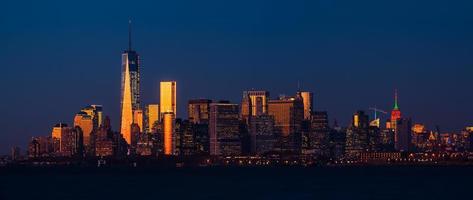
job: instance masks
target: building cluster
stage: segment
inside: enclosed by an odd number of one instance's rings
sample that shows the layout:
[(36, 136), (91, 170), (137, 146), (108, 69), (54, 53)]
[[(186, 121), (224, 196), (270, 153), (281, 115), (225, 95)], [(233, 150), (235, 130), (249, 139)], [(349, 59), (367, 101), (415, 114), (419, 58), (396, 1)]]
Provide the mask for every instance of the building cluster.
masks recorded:
[(142, 107), (140, 99), (140, 56), (132, 49), (130, 40), (129, 48), (122, 55), (121, 104), (120, 126), (117, 132), (113, 131), (110, 122), (110, 118), (105, 116), (101, 105), (91, 105), (82, 109), (74, 116), (72, 127), (64, 123), (59, 123), (53, 127), (50, 136), (33, 137), (28, 145), (28, 158), (60, 157), (71, 158), (100, 157), (122, 158), (142, 156), (151, 157), (182, 156), (203, 156), (227, 158), (233, 156), (251, 156), (264, 158), (279, 155), (305, 156), (318, 160), (327, 160), (393, 158), (398, 158), (401, 152), (466, 152), (473, 151), (473, 128), (469, 127), (460, 133), (442, 133), (438, 130), (432, 131), (427, 130), (424, 125), (412, 122), (410, 118), (402, 116), (398, 104), (397, 91), (390, 118), (383, 124), (376, 115), (373, 120), (363, 111), (358, 111), (353, 114), (351, 122), (347, 127), (342, 127), (335, 123), (330, 126), (328, 112), (314, 110), (314, 93), (307, 91), (297, 91), (294, 95), (271, 98), (269, 92), (264, 90), (249, 90), (242, 93), (241, 102), (233, 103), (224, 100), (198, 99), (189, 100), (187, 106), (188, 119), (177, 119), (177, 85), (176, 81), (161, 81), (160, 86), (160, 102)]

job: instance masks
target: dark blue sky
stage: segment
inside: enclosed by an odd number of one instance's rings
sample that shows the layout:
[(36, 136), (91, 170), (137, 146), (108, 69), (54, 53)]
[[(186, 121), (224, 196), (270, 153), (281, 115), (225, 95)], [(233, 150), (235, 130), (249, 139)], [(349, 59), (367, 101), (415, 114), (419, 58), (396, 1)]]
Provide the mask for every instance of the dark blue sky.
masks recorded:
[(297, 81), (301, 83), (303, 89), (315, 92), (316, 109), (329, 111), (330, 119), (336, 118), (343, 126), (348, 123), (353, 112), (376, 105), (385, 110), (391, 110), (394, 87), (398, 88), (402, 113), (431, 127), (438, 124), (442, 130), (458, 130), (467, 125), (473, 125), (473, 1), (406, 0), (388, 1), (317, 0), (299, 1), (252, 0), (224, 1), (61, 1), (3, 1), (0, 16), (0, 56), (2, 70), (0, 110), (1, 132), (0, 153), (7, 153), (11, 145), (25, 145), (31, 136), (48, 135), (55, 123), (62, 121), (71, 123), (74, 114), (87, 104), (102, 104), (107, 114), (111, 116), (114, 128), (118, 129), (120, 87), (120, 55), (127, 45), (127, 25), (129, 17), (133, 19), (134, 48), (142, 55), (142, 95), (144, 103), (158, 102), (158, 84), (160, 80), (173, 79), (178, 81), (178, 114), (186, 118), (185, 105), (189, 98), (228, 99), (239, 103), (242, 90), (253, 88), (268, 89), (274, 98), (280, 93), (291, 95), (297, 90)]

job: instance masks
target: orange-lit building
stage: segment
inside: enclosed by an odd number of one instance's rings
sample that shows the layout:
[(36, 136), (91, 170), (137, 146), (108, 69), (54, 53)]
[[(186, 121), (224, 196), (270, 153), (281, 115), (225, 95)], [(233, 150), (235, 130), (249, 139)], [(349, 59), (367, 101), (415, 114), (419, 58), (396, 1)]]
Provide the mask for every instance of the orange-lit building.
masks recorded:
[(94, 129), (94, 122), (93, 117), (84, 112), (80, 112), (76, 114), (74, 118), (74, 126), (75, 128), (77, 126), (81, 128), (83, 135), (83, 140), (85, 149), (88, 150), (91, 148), (93, 141), (92, 142), (93, 137), (92, 136)]
[(164, 140), (164, 154), (167, 155), (174, 155), (175, 153), (175, 135), (174, 131), (175, 125), (175, 117), (174, 113), (170, 112), (167, 112), (163, 113), (163, 120)]
[(261, 91), (252, 90), (248, 91), (244, 91), (243, 94), (241, 106), (241, 118), (247, 121), (250, 116), (259, 116), (268, 112), (268, 108), (269, 92), (265, 91)]
[(140, 132), (143, 132), (143, 111), (140, 109), (138, 109), (134, 111), (133, 116), (133, 120), (134, 124), (137, 124), (139, 126)]
[(311, 114), (313, 111), (313, 93), (311, 92), (298, 92), (301, 94), (298, 94), (302, 97), (304, 110), (304, 119), (306, 120), (310, 120)]
[(67, 124), (63, 123), (58, 123), (60, 124), (57, 124), (53, 127), (52, 132), (51, 134), (52, 138), (59, 139), (60, 141), (62, 134), (62, 132), (67, 128), (68, 128)]
[(131, 29), (130, 27), (129, 36), (129, 46), (127, 50), (122, 54), (122, 68), (121, 91), (121, 113), (120, 132), (123, 136), (125, 140), (128, 144), (131, 144), (131, 126), (134, 122), (134, 111), (140, 109), (140, 63), (139, 56), (131, 47)]
[(90, 106), (93, 110), (95, 115), (94, 114), (94, 118), (96, 118), (97, 128), (103, 125), (104, 122), (103, 109), (102, 105), (92, 105)]
[(304, 118), (304, 113), (303, 100), (300, 96), (294, 97), (284, 97), (277, 100), (268, 100), (268, 114), (274, 116), (275, 124), (275, 132), (281, 136), (286, 137), (293, 133), (300, 131), (301, 123)]
[(210, 105), (212, 102), (212, 100), (206, 99), (192, 99), (194, 100), (189, 100), (188, 105), (188, 119), (191, 123), (198, 124), (208, 124), (209, 122), (210, 109)]
[(149, 104), (146, 109), (147, 123), (147, 131), (148, 133), (152, 133), (154, 131), (153, 129), (156, 123), (157, 123), (160, 121), (160, 117), (159, 104)]
[(177, 115), (176, 98), (176, 81), (162, 81), (164, 82), (160, 82), (160, 110), (161, 114), (165, 113), (170, 112), (174, 113), (175, 117)]
[(67, 144), (69, 139), (68, 137), (72, 131), (72, 128), (67, 125), (68, 124), (63, 123), (59, 123), (54, 126), (52, 131), (51, 144), (53, 148), (53, 152), (59, 155), (61, 155), (61, 153), (65, 148), (68, 144)]

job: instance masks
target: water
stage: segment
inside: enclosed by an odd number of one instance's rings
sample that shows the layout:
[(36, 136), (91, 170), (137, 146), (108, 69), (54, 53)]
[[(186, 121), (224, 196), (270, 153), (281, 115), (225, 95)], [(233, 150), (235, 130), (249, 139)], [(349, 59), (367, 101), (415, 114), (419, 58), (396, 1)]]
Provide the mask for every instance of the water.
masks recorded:
[(0, 199), (154, 199), (215, 199), (219, 198), (228, 199), (453, 199), (457, 198), (468, 199), (473, 199), (473, 167), (426, 167), (401, 166), (389, 167), (325, 167), (303, 168), (193, 168), (171, 169), (150, 169), (112, 168), (104, 169), (82, 168), (50, 168), (0, 169)]

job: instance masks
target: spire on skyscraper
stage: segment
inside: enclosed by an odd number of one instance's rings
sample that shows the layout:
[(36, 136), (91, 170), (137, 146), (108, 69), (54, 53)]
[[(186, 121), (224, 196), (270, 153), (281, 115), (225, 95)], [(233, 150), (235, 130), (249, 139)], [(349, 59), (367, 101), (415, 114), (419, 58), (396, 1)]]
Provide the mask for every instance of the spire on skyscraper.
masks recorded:
[(129, 19), (129, 27), (127, 28), (129, 28), (128, 32), (129, 32), (128, 51), (132, 51), (132, 45), (131, 30), (131, 19)]
[(394, 104), (394, 110), (399, 110), (398, 101), (398, 96), (397, 89), (395, 89), (395, 97), (394, 101), (395, 99)]

